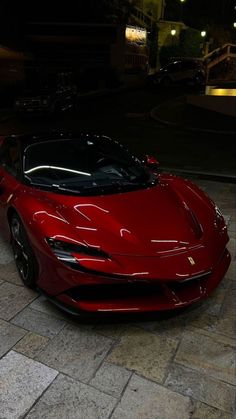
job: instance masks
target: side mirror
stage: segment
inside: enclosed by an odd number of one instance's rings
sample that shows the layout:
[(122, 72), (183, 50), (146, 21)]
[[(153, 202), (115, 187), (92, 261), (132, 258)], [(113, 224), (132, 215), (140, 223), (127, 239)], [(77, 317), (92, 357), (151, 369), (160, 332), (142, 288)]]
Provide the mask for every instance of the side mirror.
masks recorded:
[(159, 166), (159, 162), (157, 160), (154, 156), (147, 155), (146, 154), (142, 160), (142, 163), (151, 170), (157, 170)]

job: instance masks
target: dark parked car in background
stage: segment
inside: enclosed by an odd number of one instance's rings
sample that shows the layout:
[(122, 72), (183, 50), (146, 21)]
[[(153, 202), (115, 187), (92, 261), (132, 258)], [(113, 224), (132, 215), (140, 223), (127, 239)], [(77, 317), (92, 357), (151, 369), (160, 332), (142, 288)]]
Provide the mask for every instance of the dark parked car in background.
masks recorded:
[(42, 81), (35, 79), (27, 81), (26, 87), (22, 95), (15, 100), (15, 110), (23, 114), (43, 114), (50, 115), (59, 112), (65, 111), (72, 108), (76, 105), (77, 90), (75, 85), (73, 82), (71, 73), (58, 73), (49, 79)]
[(167, 87), (173, 84), (196, 85), (200, 86), (205, 84), (206, 77), (205, 73), (204, 64), (202, 60), (198, 59), (177, 59), (172, 61), (168, 64), (155, 73), (149, 76), (148, 81), (149, 85), (158, 85)]

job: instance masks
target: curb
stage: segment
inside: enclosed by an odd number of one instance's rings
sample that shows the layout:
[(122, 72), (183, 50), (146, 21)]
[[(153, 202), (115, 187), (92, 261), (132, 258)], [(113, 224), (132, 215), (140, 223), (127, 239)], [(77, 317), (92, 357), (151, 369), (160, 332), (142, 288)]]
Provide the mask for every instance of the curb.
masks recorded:
[(160, 167), (161, 171), (164, 172), (172, 173), (178, 175), (183, 175), (181, 176), (187, 175), (198, 178), (198, 179), (209, 180), (218, 182), (236, 184), (236, 175), (217, 173), (211, 172), (213, 173), (203, 171), (182, 169), (177, 169), (169, 167)]
[(150, 111), (150, 117), (154, 120), (163, 125), (164, 125), (181, 130), (189, 131), (191, 132), (208, 133), (213, 134), (232, 135), (236, 135), (236, 131), (215, 130), (212, 129), (192, 127), (185, 126), (181, 124), (173, 122), (159, 118), (156, 114), (161, 107), (166, 104), (168, 104), (169, 101), (166, 102), (154, 108)]

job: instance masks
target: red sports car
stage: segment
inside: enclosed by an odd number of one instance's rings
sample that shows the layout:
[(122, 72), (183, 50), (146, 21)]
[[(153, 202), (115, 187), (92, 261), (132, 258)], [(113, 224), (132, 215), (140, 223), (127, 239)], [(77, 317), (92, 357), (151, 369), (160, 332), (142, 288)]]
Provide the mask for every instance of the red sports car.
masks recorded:
[(222, 215), (217, 207), (199, 188), (189, 181), (168, 174), (158, 173), (151, 159), (143, 164), (118, 143), (104, 136), (63, 134), (54, 134), (39, 136), (12, 136), (1, 140), (0, 153), (0, 223), (1, 233), (6, 235), (11, 241), (18, 271), (25, 285), (39, 288), (56, 304), (71, 312), (140, 312), (173, 309), (185, 306), (207, 297), (216, 287), (224, 276), (230, 263), (230, 255), (226, 247), (228, 240), (227, 230)]

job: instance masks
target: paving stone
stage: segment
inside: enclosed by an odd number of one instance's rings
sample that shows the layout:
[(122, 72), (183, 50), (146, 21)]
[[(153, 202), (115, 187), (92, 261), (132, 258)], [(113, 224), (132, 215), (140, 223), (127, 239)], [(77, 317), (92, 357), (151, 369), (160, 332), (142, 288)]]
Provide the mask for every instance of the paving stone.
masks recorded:
[(189, 332), (185, 332), (175, 357), (176, 362), (183, 365), (207, 374), (209, 376), (236, 385), (235, 366), (235, 349), (223, 342), (225, 341), (219, 342), (219, 335), (216, 340), (213, 334), (209, 336), (203, 335), (199, 333)]
[(89, 329), (76, 327), (76, 326), (69, 325), (62, 330), (47, 346), (39, 355), (37, 359), (46, 364), (56, 369), (82, 381), (86, 382), (90, 380), (107, 354), (112, 344), (112, 340), (94, 333)]
[(184, 395), (192, 397), (209, 405), (228, 412), (232, 412), (235, 404), (235, 387), (223, 382), (216, 380), (205, 375), (178, 365), (173, 364), (171, 367), (165, 383), (168, 388)]
[(175, 339), (180, 339), (182, 335), (185, 325), (185, 319), (184, 319), (180, 317), (173, 317), (175, 318), (165, 319), (161, 319), (157, 321), (153, 322), (147, 322), (137, 323), (140, 327), (153, 333), (158, 333), (156, 334), (161, 335)]
[(0, 318), (5, 320), (9, 320), (17, 314), (31, 302), (37, 297), (37, 293), (27, 288), (16, 285), (10, 283), (4, 282), (0, 287)]
[(36, 401), (55, 378), (57, 376), (58, 372), (44, 365), (30, 359), (14, 351), (11, 351), (0, 360), (0, 418), (5, 419), (17, 419), (22, 418)]
[(188, 327), (190, 326), (206, 330), (212, 333), (216, 333), (231, 337), (231, 338), (236, 339), (236, 318), (230, 317), (226, 315), (221, 314), (221, 317), (212, 316), (207, 313), (204, 312), (202, 315), (193, 320), (188, 323)]
[(132, 373), (121, 367), (107, 363), (105, 362), (99, 369), (96, 374), (94, 378), (91, 380), (89, 384), (106, 393), (114, 397), (119, 397), (127, 383)]
[(41, 295), (30, 304), (30, 308), (55, 317), (68, 321), (70, 320), (70, 318), (67, 313), (63, 312), (62, 310), (58, 308), (45, 297), (46, 296)]
[(232, 259), (236, 256), (236, 239), (232, 237), (231, 236), (229, 243), (228, 241), (227, 247), (231, 255)]
[(14, 258), (12, 250), (9, 244), (0, 236), (0, 250), (1, 248), (0, 257), (0, 265), (6, 264), (14, 260)]
[(178, 318), (179, 318), (181, 322), (185, 324), (185, 328), (191, 326), (191, 323), (201, 317), (213, 313), (217, 316), (220, 312), (222, 304), (222, 301), (219, 301), (215, 293), (213, 295), (208, 298), (184, 309), (183, 311), (179, 313)]
[(0, 279), (1, 279), (5, 281), (10, 282), (17, 285), (23, 286), (23, 283), (19, 276), (16, 266), (14, 261), (4, 265), (0, 265)]
[(229, 268), (226, 274), (226, 277), (230, 279), (231, 280), (232, 280), (236, 281), (236, 260), (234, 261), (235, 260), (231, 261), (230, 267)]
[(113, 350), (108, 357), (109, 362), (122, 366), (129, 369), (134, 370), (147, 378), (160, 382), (163, 380), (168, 365), (177, 347), (177, 341), (148, 332), (139, 328), (130, 328), (121, 338), (120, 342)]
[(18, 325), (26, 329), (44, 336), (51, 338), (58, 334), (65, 325), (66, 323), (60, 319), (56, 318), (32, 309), (28, 307), (22, 311), (10, 321), (14, 324)]
[(236, 348), (236, 340), (224, 335), (215, 333), (213, 335), (212, 333), (207, 331), (207, 330), (197, 328), (189, 326), (189, 328), (185, 330), (187, 334), (190, 330), (190, 332), (199, 334), (205, 336), (214, 340), (214, 342), (217, 342), (222, 345), (223, 344), (232, 348)]
[(20, 328), (2, 320), (0, 320), (0, 357), (1, 357), (15, 345), (26, 333), (26, 331)]
[(222, 316), (226, 317), (230, 317), (229, 316), (235, 319), (236, 319), (236, 303), (235, 305), (236, 299), (236, 282), (234, 281), (230, 281), (224, 302), (222, 306)]
[(231, 219), (229, 223), (228, 230), (229, 234), (235, 233), (236, 231), (236, 223), (235, 221), (231, 221)]
[(135, 375), (131, 379), (126, 389), (120, 402), (112, 415), (112, 419), (166, 419), (190, 419), (193, 407), (189, 398), (173, 392), (157, 384)]
[(77, 382), (71, 378), (61, 375), (59, 375), (42, 397), (36, 404), (26, 417), (28, 419), (90, 419), (108, 419), (117, 401), (116, 399), (82, 383)]
[(15, 345), (13, 349), (18, 352), (22, 353), (22, 354), (31, 358), (33, 358), (46, 346), (49, 341), (49, 338), (30, 332), (25, 335), (23, 339)]
[(198, 402), (195, 410), (191, 419), (233, 419), (231, 414), (229, 413), (224, 412), (220, 410), (209, 406), (200, 402)]
[(135, 322), (135, 326), (139, 327), (143, 329), (152, 333), (155, 333), (156, 326), (158, 321), (156, 320), (154, 321), (143, 321), (136, 323)]
[(120, 324), (97, 324), (93, 329), (95, 332), (102, 335), (110, 338), (114, 340), (118, 340), (125, 331), (126, 330), (127, 330), (128, 325)]
[(180, 339), (182, 336), (185, 326), (185, 321), (180, 317), (170, 319), (161, 321), (156, 324), (155, 332), (159, 334), (164, 335), (170, 338)]

